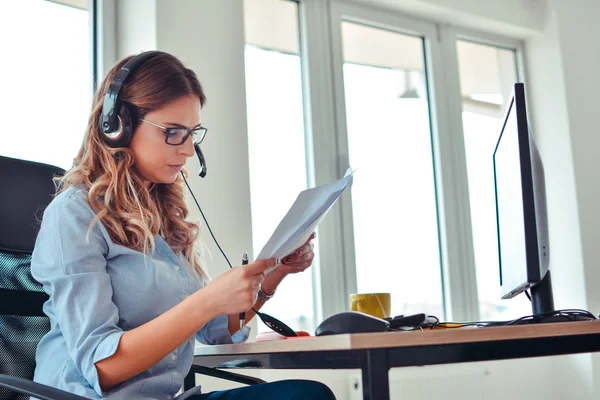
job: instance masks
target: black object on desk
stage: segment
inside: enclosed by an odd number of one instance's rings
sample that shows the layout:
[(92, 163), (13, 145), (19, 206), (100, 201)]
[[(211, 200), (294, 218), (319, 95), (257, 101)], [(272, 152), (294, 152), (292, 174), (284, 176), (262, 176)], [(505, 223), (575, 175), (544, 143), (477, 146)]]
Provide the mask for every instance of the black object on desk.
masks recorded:
[(335, 314), (324, 320), (317, 328), (315, 332), (316, 336), (320, 336), (336, 334), (380, 332), (398, 330), (405, 328), (418, 328), (427, 321), (427, 314), (421, 313), (410, 315), (401, 315), (391, 318), (387, 318), (383, 319), (360, 312), (352, 311), (348, 311)]
[(323, 321), (317, 328), (315, 332), (316, 336), (350, 333), (381, 332), (387, 331), (391, 324), (386, 320), (363, 313), (354, 311), (348, 311), (332, 315)]
[(390, 323), (390, 329), (411, 328), (418, 328), (427, 321), (428, 315), (422, 313), (415, 314), (406, 316), (402, 315), (397, 316), (391, 319), (388, 319)]

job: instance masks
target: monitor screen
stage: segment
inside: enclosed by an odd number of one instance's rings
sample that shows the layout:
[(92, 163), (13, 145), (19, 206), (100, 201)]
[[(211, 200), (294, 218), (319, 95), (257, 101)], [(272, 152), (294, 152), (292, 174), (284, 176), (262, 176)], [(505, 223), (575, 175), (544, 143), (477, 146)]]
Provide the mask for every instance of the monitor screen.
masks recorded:
[(548, 267), (548, 240), (544, 172), (540, 156), (534, 141), (529, 132), (527, 119), (523, 84), (516, 84), (507, 106), (504, 122), (493, 157), (495, 185), (501, 297), (506, 299), (511, 298), (540, 282), (544, 276)]
[[(523, 291), (527, 285), (527, 261), (525, 231), (525, 224), (523, 208), (523, 192), (521, 182), (521, 175), (517, 118), (513, 100), (510, 104), (501, 137), (498, 143), (494, 157), (495, 165), (497, 215), (498, 223), (498, 234), (500, 265), (500, 285), (504, 288), (510, 287), (515, 292), (513, 296)], [(502, 293), (503, 297), (508, 293)]]

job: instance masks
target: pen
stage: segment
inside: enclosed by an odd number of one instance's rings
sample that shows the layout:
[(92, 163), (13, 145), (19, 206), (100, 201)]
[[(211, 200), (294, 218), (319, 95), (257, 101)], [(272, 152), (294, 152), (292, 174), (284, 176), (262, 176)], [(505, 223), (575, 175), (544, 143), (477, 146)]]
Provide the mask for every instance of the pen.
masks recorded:
[[(240, 330), (244, 328), (243, 327), (245, 322), (245, 312), (241, 312), (239, 315), (240, 326)], [(248, 263), (248, 257), (247, 253), (244, 253), (242, 257), (242, 265), (247, 265)]]

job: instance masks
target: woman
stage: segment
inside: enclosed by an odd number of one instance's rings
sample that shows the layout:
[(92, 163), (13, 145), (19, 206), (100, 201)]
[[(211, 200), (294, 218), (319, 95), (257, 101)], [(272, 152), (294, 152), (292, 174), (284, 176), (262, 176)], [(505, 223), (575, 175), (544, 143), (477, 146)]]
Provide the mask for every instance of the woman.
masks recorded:
[[(198, 226), (188, 221), (181, 172), (187, 158), (194, 154), (194, 142), (199, 143), (207, 131), (201, 126), (201, 109), (207, 99), (194, 72), (184, 67), (178, 59), (166, 53), (155, 52), (150, 56), (144, 53), (122, 68), (132, 57), (119, 61), (109, 72), (97, 90), (83, 143), (71, 169), (58, 182), (57, 195), (45, 211), (31, 263), (32, 273), (50, 297), (43, 309), (50, 319), (51, 328), (37, 346), (35, 380), (89, 398), (132, 399), (139, 398), (172, 399), (181, 388), (183, 378), (191, 367), (195, 338), (206, 344), (238, 343), (247, 340), (249, 328), (240, 329), (239, 312), (246, 312), (246, 322), (254, 316), (251, 307), (258, 309), (287, 274), (303, 271), (310, 266), (314, 257), (312, 239), (278, 264), (275, 259), (262, 260), (232, 269), (211, 281), (201, 265), (196, 247)], [(192, 395), (192, 399), (334, 399), (333, 393), (324, 385), (314, 381), (290, 380), (257, 385), (226, 391)], [(116, 95), (127, 108), (119, 111), (119, 124), (112, 134), (106, 122), (107, 104), (115, 106), (114, 87), (123, 83)], [(265, 276), (264, 271), (275, 266), (275, 270)]]

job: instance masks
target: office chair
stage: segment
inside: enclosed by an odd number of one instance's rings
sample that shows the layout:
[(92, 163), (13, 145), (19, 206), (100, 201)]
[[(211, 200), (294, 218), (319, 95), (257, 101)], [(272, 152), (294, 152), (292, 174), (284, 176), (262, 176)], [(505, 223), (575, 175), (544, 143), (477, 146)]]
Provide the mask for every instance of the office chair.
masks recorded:
[(42, 285), (33, 279), (30, 272), (31, 255), (44, 208), (51, 202), (54, 191), (53, 176), (62, 174), (64, 171), (57, 167), (4, 157), (0, 157), (0, 187), (2, 191), (0, 199), (0, 368), (0, 399), (27, 399), (29, 395), (42, 399), (56, 399), (75, 400), (84, 398), (43, 385), (31, 381), (35, 367), (35, 353), (38, 342), (50, 328), (49, 320), (42, 311), (43, 304), (49, 297), (42, 291)]
[[(43, 292), (42, 285), (33, 279), (30, 272), (31, 255), (45, 207), (50, 203), (55, 192), (53, 177), (65, 173), (60, 168), (44, 164), (0, 156), (0, 236), (0, 400), (16, 400), (27, 399), (31, 396), (45, 400), (85, 400), (85, 398), (32, 381), (35, 367), (35, 353), (38, 342), (50, 329), (49, 319), (43, 312), (43, 304), (49, 297)], [(264, 383), (259, 379), (206, 367), (193, 367), (185, 380), (185, 391), (195, 386), (195, 373), (205, 374), (246, 384)]]

